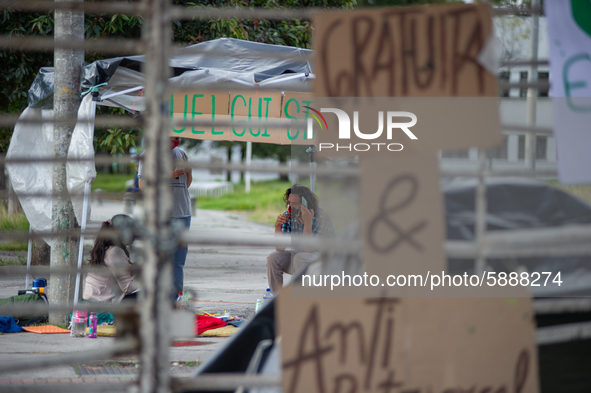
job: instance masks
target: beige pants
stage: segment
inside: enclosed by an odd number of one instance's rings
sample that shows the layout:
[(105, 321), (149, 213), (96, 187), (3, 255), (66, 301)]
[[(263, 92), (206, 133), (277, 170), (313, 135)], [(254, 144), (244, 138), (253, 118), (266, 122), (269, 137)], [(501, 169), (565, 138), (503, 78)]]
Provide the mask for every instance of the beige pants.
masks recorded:
[(321, 253), (317, 252), (300, 252), (296, 253), (292, 251), (276, 251), (268, 255), (266, 268), (269, 287), (274, 295), (283, 287), (283, 273), (293, 274), (306, 267), (318, 259)]

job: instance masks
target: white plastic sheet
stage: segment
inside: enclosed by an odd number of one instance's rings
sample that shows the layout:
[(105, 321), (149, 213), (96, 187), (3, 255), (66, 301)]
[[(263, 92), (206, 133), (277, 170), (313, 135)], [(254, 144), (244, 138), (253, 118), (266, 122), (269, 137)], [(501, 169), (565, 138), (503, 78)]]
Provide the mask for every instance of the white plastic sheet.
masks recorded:
[[(228, 90), (242, 90), (250, 88), (256, 88), (254, 75), (250, 73), (231, 72), (219, 69), (201, 69), (186, 71), (180, 75), (169, 79), (170, 86), (179, 89), (205, 89)], [(106, 86), (99, 87), (101, 98), (110, 97), (99, 103), (99, 105), (123, 108), (132, 113), (140, 113), (145, 111), (145, 99), (143, 95), (143, 89), (131, 91), (125, 94), (115, 94), (129, 89), (143, 87), (145, 82), (144, 75), (140, 72), (123, 67), (119, 67), (114, 73)], [(299, 91), (312, 91), (312, 82), (304, 73), (280, 75), (264, 80), (265, 85), (276, 90)]]
[[(81, 223), (82, 217), (84, 186), (86, 182), (92, 182), (96, 177), (96, 170), (94, 162), (94, 158), (95, 154), (93, 145), (94, 135), (94, 122), (96, 110), (96, 102), (92, 100), (91, 94), (87, 94), (82, 101), (78, 113), (78, 120), (74, 130), (68, 152), (68, 158), (88, 159), (90, 161), (84, 161), (68, 162), (67, 167), (67, 186), (70, 193), (77, 196), (71, 198), (78, 223)], [(90, 204), (88, 204), (87, 217), (90, 217)]]
[(587, 184), (591, 182), (591, 155), (588, 150), (591, 143), (591, 37), (591, 5), (587, 2), (562, 1), (555, 0), (544, 2), (545, 14), (548, 15), (548, 32), (550, 47), (550, 68), (554, 125), (554, 131), (557, 147), (559, 181), (564, 184)]
[[(52, 163), (31, 162), (6, 164), (11, 183), (33, 230), (37, 232), (44, 231), (51, 231), (52, 213)], [(54, 156), (53, 145), (53, 123), (35, 124), (31, 123), (27, 124), (21, 121), (34, 118), (53, 119), (53, 110), (26, 108), (16, 124), (7, 155), (7, 159), (27, 159), (50, 158)], [(78, 114), (78, 121), (74, 130), (68, 153), (68, 158), (94, 158), (93, 140), (96, 103), (92, 101), (92, 97), (88, 95), (82, 101)], [(83, 202), (84, 182), (93, 181), (96, 176), (94, 161), (67, 163), (67, 184), (69, 192), (78, 195), (71, 197), (77, 221), (81, 223)], [(28, 196), (28, 194), (45, 194), (48, 196)], [(50, 245), (52, 239), (45, 239)], [(87, 213), (89, 218), (90, 210), (90, 205)]]

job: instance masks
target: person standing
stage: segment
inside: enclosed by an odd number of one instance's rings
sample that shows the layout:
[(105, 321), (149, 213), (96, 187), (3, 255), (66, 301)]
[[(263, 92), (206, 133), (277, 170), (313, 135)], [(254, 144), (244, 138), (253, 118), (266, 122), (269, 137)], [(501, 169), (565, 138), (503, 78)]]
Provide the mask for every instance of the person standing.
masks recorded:
[[(171, 185), (173, 193), (173, 198), (172, 221), (180, 221), (187, 229), (190, 228), (191, 218), (191, 203), (188, 189), (192, 182), (192, 172), (191, 168), (175, 168), (171, 174)], [(184, 267), (188, 251), (188, 245), (177, 246), (173, 254), (173, 283), (175, 294), (183, 291), (184, 279)], [(174, 161), (188, 161), (187, 153), (178, 147), (180, 143), (180, 138), (174, 136), (171, 140), (171, 152)], [(143, 183), (142, 179), (143, 171), (143, 165), (141, 161), (138, 172), (139, 184), (140, 189), (143, 189)]]

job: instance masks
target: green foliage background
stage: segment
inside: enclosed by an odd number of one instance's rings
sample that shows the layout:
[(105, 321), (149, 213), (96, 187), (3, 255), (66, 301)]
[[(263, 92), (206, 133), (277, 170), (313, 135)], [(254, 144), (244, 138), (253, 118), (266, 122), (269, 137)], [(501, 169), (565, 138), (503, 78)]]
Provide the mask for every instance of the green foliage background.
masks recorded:
[[(190, 45), (218, 38), (226, 37), (273, 44), (310, 48), (313, 29), (310, 21), (297, 19), (271, 21), (255, 18), (251, 19), (227, 19), (184, 21), (175, 20), (172, 25), (174, 42), (178, 44)], [(0, 75), (0, 113), (20, 113), (27, 105), (27, 92), (40, 67), (53, 66), (53, 51), (31, 52), (5, 51), (0, 51), (0, 61), (2, 68)], [(307, 7), (351, 9), (355, 7), (374, 6), (403, 6), (415, 4), (458, 2), (453, 0), (259, 0), (252, 1), (238, 0), (172, 0), (174, 5), (190, 7), (273, 8), (300, 8)], [(32, 13), (3, 10), (0, 13), (0, 34), (8, 36), (52, 36), (54, 27), (53, 13)], [(108, 16), (87, 14), (85, 18), (85, 34), (88, 39), (103, 37), (118, 38), (140, 38), (143, 18), (123, 15), (112, 15)], [(138, 143), (139, 130), (95, 130), (95, 151), (109, 153), (127, 153), (131, 147)], [(253, 148), (253, 154), (262, 157), (274, 157), (283, 161), (290, 153), (284, 146)], [(6, 152), (12, 133), (12, 128), (0, 128), (0, 152)], [(86, 53), (86, 62), (90, 63), (98, 59), (114, 57), (107, 53)], [(517, 0), (493, 0), (493, 4), (501, 6), (517, 4)], [(99, 114), (120, 113), (119, 109), (100, 107)]]
[[(228, 19), (185, 21), (173, 21), (173, 39), (175, 43), (188, 45), (223, 37), (235, 38), (259, 42), (305, 48), (310, 48), (312, 28), (309, 21), (296, 19), (279, 21), (272, 21), (255, 19)], [(53, 66), (53, 52), (26, 52), (0, 51), (0, 62), (4, 65), (0, 78), (0, 113), (20, 113), (27, 105), (27, 92), (40, 67)], [(53, 13), (41, 14), (1, 10), (0, 15), (0, 34), (8, 36), (52, 36), (54, 27)], [(87, 14), (85, 18), (85, 34), (88, 39), (103, 37), (118, 38), (140, 38), (143, 18), (123, 15), (104, 16)], [(355, 5), (355, 0), (327, 0), (281, 1), (267, 0), (249, 1), (227, 0), (221, 1), (217, 0), (197, 1), (173, 0), (173, 4), (188, 7), (258, 7), (271, 8), (312, 7), (351, 8)], [(95, 149), (97, 153), (127, 152), (138, 142), (139, 130), (95, 130)], [(11, 128), (1, 128), (0, 133), (0, 152), (6, 152), (12, 132)], [(107, 53), (86, 53), (86, 62), (90, 63), (98, 59), (115, 57)], [(102, 107), (99, 114), (117, 113), (117, 109)]]

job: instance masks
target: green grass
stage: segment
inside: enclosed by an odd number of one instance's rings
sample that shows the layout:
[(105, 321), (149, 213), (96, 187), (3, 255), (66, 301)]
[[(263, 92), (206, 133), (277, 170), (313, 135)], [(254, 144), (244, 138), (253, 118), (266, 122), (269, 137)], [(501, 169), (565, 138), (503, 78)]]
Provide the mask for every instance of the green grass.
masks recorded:
[(246, 194), (244, 184), (235, 185), (233, 194), (228, 194), (218, 198), (208, 197), (198, 197), (198, 209), (225, 210), (240, 210), (250, 212), (249, 219), (259, 222), (273, 224), (278, 214), (285, 210), (285, 205), (281, 199), (286, 189), (290, 187), (290, 183), (277, 180), (267, 181), (251, 183), (250, 193)]
[(91, 185), (91, 190), (101, 189), (105, 192), (124, 192), (127, 190), (125, 185), (126, 181), (134, 179), (134, 174), (113, 174), (97, 173), (97, 177)]
[(0, 250), (5, 251), (27, 251), (28, 247), (28, 242), (24, 241), (12, 241), (4, 243), (0, 243)]
[[(198, 209), (222, 210), (229, 211), (233, 210), (248, 211), (250, 220), (263, 223), (272, 224), (275, 222), (277, 215), (285, 210), (285, 206), (282, 201), (282, 197), (286, 189), (292, 185), (288, 182), (284, 182), (277, 180), (259, 182), (251, 183), (251, 189), (249, 194), (245, 194), (245, 184), (239, 184), (234, 186), (234, 193), (223, 196), (219, 198), (209, 197), (198, 197)], [(97, 177), (92, 184), (92, 190), (101, 189), (105, 192), (126, 192), (125, 182), (133, 178), (133, 175), (97, 173)]]
[(24, 213), (20, 213), (12, 215), (8, 215), (6, 206), (0, 202), (0, 232), (19, 231), (28, 231), (29, 225), (28, 221)]
[[(29, 223), (24, 213), (19, 213), (12, 215), (8, 215), (6, 206), (0, 202), (0, 236), (2, 232), (25, 231), (29, 231)], [(0, 250), (5, 251), (26, 251), (28, 245), (26, 241), (9, 241), (11, 242), (0, 243)], [(6, 266), (6, 261), (1, 262), (1, 264)]]

